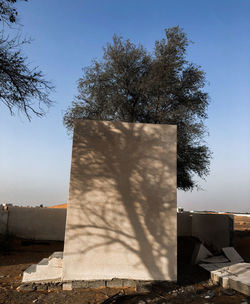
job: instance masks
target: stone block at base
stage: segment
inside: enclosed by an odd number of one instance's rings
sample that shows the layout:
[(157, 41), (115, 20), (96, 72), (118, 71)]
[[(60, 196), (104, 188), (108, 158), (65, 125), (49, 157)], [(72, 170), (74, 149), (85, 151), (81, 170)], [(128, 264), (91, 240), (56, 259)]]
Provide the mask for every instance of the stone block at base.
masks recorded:
[(106, 281), (106, 287), (113, 288), (119, 288), (123, 286), (123, 280), (115, 278), (114, 279)]
[(63, 283), (63, 290), (66, 291), (71, 291), (72, 289), (72, 282), (65, 282), (67, 283)]
[(72, 283), (72, 287), (73, 289), (80, 288), (87, 288), (89, 287), (88, 282), (89, 281), (73, 281)]
[(123, 287), (134, 288), (136, 287), (136, 281), (135, 280), (123, 279), (122, 282), (123, 280), (122, 284), (124, 285), (122, 285)]
[(88, 284), (88, 288), (102, 288), (106, 287), (106, 284), (105, 280), (95, 280), (97, 281), (93, 280), (95, 281), (89, 281)]

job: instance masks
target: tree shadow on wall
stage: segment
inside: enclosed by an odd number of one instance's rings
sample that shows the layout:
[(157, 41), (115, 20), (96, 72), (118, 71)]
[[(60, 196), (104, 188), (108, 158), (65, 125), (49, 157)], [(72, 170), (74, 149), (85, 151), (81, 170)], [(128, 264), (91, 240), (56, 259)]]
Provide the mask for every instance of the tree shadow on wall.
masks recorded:
[(78, 267), (82, 267), (82, 272), (89, 271), (91, 260), (95, 268), (91, 275), (95, 276), (95, 271), (104, 273), (110, 271), (116, 267), (120, 276), (127, 277), (131, 276), (131, 270), (141, 278), (139, 274), (146, 271), (151, 279), (163, 280), (176, 278), (176, 156), (176, 128), (172, 126), (121, 123), (117, 122), (84, 121), (76, 121), (73, 144), (70, 191), (68, 208), (64, 254), (65, 267), (77, 257)]

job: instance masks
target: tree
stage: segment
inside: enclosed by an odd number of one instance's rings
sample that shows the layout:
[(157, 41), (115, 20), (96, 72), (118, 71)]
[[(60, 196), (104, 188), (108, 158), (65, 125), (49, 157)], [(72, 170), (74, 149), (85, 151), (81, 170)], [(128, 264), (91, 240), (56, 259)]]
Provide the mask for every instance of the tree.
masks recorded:
[(23, 112), (30, 121), (32, 113), (38, 116), (43, 116), (45, 113), (44, 106), (49, 107), (52, 102), (49, 98), (49, 94), (53, 88), (52, 84), (49, 81), (45, 80), (43, 73), (36, 68), (31, 68), (28, 63), (26, 57), (22, 55), (21, 48), (22, 45), (31, 41), (27, 40), (20, 41), (18, 35), (14, 38), (5, 37), (4, 32), (4, 26), (10, 27), (11, 24), (16, 23), (18, 13), (14, 6), (17, 0), (0, 0), (0, 20), (2, 23), (0, 42), (0, 101), (8, 107), (12, 115), (17, 110)]
[(83, 70), (83, 76), (79, 79), (78, 86), (79, 94), (67, 110), (64, 116), (64, 124), (69, 132), (73, 130), (73, 119), (87, 119), (118, 120), (126, 122), (132, 122), (164, 124), (177, 124), (177, 184), (179, 189), (190, 190), (199, 185), (194, 181), (196, 174), (203, 179), (208, 174), (211, 154), (204, 141), (206, 130), (203, 122), (207, 117), (206, 111), (209, 103), (209, 96), (203, 89), (205, 85), (205, 75), (198, 65), (186, 61), (186, 50), (189, 42), (184, 31), (177, 26), (165, 30), (166, 38), (156, 42), (153, 54), (148, 53), (143, 46), (134, 44), (129, 40), (124, 40), (120, 37), (114, 36), (112, 44), (108, 43), (104, 50), (103, 61), (93, 60), (92, 65)]
[[(18, 1), (16, 0), (1, 0), (0, 3), (0, 21), (4, 22), (8, 24), (11, 23), (15, 23), (18, 13), (14, 6), (14, 4)], [(22, 0), (25, 1), (29, 1), (27, 0)]]

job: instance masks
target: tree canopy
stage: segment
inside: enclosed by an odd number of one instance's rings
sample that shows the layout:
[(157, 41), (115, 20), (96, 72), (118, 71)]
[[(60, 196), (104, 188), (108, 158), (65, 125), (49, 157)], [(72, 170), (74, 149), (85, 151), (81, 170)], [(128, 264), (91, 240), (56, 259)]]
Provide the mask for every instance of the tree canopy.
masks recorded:
[(90, 66), (83, 69), (83, 75), (78, 82), (79, 95), (73, 100), (72, 104), (67, 110), (64, 116), (64, 123), (69, 132), (73, 130), (73, 120), (79, 119), (117, 120), (127, 122), (152, 123), (159, 124), (177, 124), (177, 184), (179, 189), (186, 190), (191, 190), (198, 185), (195, 179), (196, 175), (203, 178), (208, 174), (211, 154), (204, 140), (206, 133), (204, 121), (207, 117), (207, 109), (209, 102), (209, 95), (203, 91), (206, 82), (205, 74), (200, 67), (186, 60), (186, 50), (190, 42), (183, 30), (177, 26), (165, 30), (166, 37), (160, 41), (156, 41), (153, 53), (149, 53), (142, 45), (136, 45), (129, 40), (125, 40), (121, 37), (113, 36), (113, 42), (106, 45), (102, 60), (94, 60)]
[(54, 86), (51, 83), (45, 79), (43, 73), (37, 68), (30, 67), (26, 57), (22, 55), (21, 45), (31, 42), (28, 40), (21, 40), (18, 34), (13, 38), (11, 38), (5, 34), (4, 30), (7, 25), (9, 31), (13, 31), (10, 25), (16, 23), (18, 13), (14, 5), (18, 0), (0, 0), (0, 20), (1, 24), (0, 45), (0, 101), (8, 107), (11, 114), (14, 114), (16, 110), (24, 113), (28, 119), (31, 119), (31, 115), (43, 116), (45, 113), (44, 105), (46, 108), (51, 105), (52, 101), (50, 100), (49, 95)]

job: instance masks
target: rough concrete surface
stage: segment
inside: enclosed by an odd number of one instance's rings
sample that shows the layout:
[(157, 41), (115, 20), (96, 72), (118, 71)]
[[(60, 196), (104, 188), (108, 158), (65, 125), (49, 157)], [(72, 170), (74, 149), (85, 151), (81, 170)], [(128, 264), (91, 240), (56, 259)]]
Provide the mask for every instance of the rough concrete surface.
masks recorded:
[(176, 193), (176, 126), (164, 125), (95, 121), (82, 120), (76, 122), (74, 131), (69, 199), (67, 213), (63, 268), (63, 280), (96, 280), (118, 278), (146, 280), (176, 280), (177, 274)]
[(219, 283), (225, 288), (232, 288), (248, 296), (250, 296), (250, 264), (248, 263), (238, 263), (228, 266), (219, 268), (219, 269), (211, 271), (211, 278), (214, 282)]
[(55, 252), (48, 258), (44, 258), (37, 264), (30, 265), (23, 273), (22, 283), (35, 282), (60, 282), (62, 277), (62, 256), (63, 256), (62, 252)]

